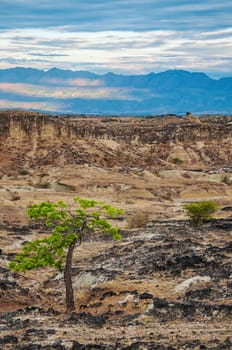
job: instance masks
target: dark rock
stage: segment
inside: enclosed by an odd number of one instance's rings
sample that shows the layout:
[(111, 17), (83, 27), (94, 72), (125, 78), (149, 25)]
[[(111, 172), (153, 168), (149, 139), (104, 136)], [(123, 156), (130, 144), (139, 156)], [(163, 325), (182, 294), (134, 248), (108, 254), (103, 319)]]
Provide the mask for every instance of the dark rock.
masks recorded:
[(10, 324), (8, 325), (12, 328), (10, 329), (24, 329), (29, 326), (30, 323), (30, 319), (27, 319), (23, 320), (19, 318), (15, 319), (17, 320), (11, 320)]
[(27, 329), (24, 334), (22, 339), (25, 340), (27, 340), (31, 338), (32, 337), (43, 338), (46, 334), (46, 332), (44, 330), (40, 329), (30, 328), (32, 329)]
[(63, 344), (62, 346), (62, 342), (59, 340), (56, 341), (52, 344), (46, 345), (41, 347), (42, 350), (55, 350), (53, 349), (60, 350), (67, 350), (67, 349)]
[[(186, 302), (178, 301), (168, 303), (167, 301), (162, 299), (157, 298), (153, 300), (154, 307), (148, 313), (161, 320), (164, 321), (179, 319), (186, 319), (192, 321), (198, 317), (210, 318), (211, 319), (216, 317), (220, 319), (227, 317), (231, 317), (232, 313), (232, 304), (220, 304), (216, 303), (214, 304), (199, 302), (195, 300), (190, 300)], [(159, 309), (163, 309), (160, 312)], [(216, 312), (214, 315), (214, 310)]]
[(105, 299), (107, 297), (111, 297), (117, 295), (114, 291), (107, 291), (109, 292), (105, 292), (100, 299), (101, 300)]
[(1, 338), (0, 339), (0, 344), (2, 344), (2, 345), (11, 343), (12, 344), (17, 344), (18, 342), (18, 338), (12, 335), (7, 335)]
[(25, 341), (31, 339), (32, 337), (36, 337), (38, 340), (38, 338), (43, 339), (47, 337), (49, 335), (55, 334), (57, 332), (53, 329), (47, 329), (49, 330), (44, 329), (40, 329), (30, 328), (31, 329), (27, 329), (24, 334), (22, 339)]
[(52, 308), (45, 309), (45, 308), (33, 306), (28, 306), (30, 307), (27, 307), (21, 310), (21, 313), (25, 314), (30, 313), (36, 312), (42, 315), (52, 315), (56, 316), (60, 314), (60, 312)]
[(225, 346), (220, 348), (222, 349), (232, 349), (232, 342), (231, 338), (227, 338), (222, 345), (223, 346)]
[(168, 302), (164, 299), (156, 298), (153, 299), (153, 304), (155, 308), (163, 308), (168, 306)]
[(117, 310), (113, 313), (116, 315), (122, 315), (124, 312), (124, 310)]
[(198, 290), (188, 291), (185, 293), (185, 297), (187, 300), (192, 299), (202, 299), (207, 298), (211, 295), (212, 291), (212, 288), (208, 287), (204, 288)]
[[(50, 350), (54, 349), (61, 350), (66, 350), (66, 347), (63, 345), (61, 340), (59, 339), (57, 340), (53, 343), (49, 349), (49, 350), (52, 349)], [(42, 349), (45, 350), (45, 348)]]
[(15, 289), (15, 288), (19, 287), (17, 283), (15, 281), (1, 280), (0, 281), (0, 289), (4, 290), (11, 289)]
[(123, 319), (125, 322), (129, 322), (136, 319), (140, 316), (141, 316), (141, 313), (134, 313), (136, 314), (132, 314), (126, 315), (124, 316)]
[(75, 341), (73, 341), (73, 344), (71, 350), (114, 350), (115, 348), (116, 347), (109, 346), (98, 344), (82, 344)]
[(140, 300), (141, 299), (152, 299), (153, 297), (154, 296), (150, 293), (145, 292), (139, 295)]
[(6, 275), (8, 275), (9, 271), (9, 270), (1, 266), (0, 267), (0, 273)]
[(215, 227), (216, 229), (220, 229), (228, 231), (231, 231), (232, 229), (232, 222), (217, 222), (215, 225)]
[(185, 318), (189, 318), (195, 315), (196, 311), (196, 306), (194, 302), (187, 302), (183, 303), (179, 304), (181, 305), (175, 304), (175, 306), (173, 307), (177, 308), (179, 307), (182, 313), (181, 317)]
[(29, 226), (25, 226), (19, 227), (13, 226), (12, 229), (15, 235), (16, 234), (25, 235), (31, 234), (32, 232)]
[(232, 211), (232, 206), (226, 206), (222, 208), (221, 207), (221, 211)]
[(108, 317), (106, 316), (96, 316), (92, 315), (89, 313), (81, 312), (83, 313), (77, 313), (73, 312), (69, 317), (68, 321), (72, 323), (75, 322), (81, 322), (81, 321), (90, 326), (99, 327), (99, 328), (103, 327)]
[[(204, 261), (203, 257), (198, 255), (194, 255), (194, 254), (192, 255), (184, 255), (175, 257), (175, 258), (173, 262), (170, 261), (171, 265), (174, 263), (175, 264), (180, 265), (182, 269), (184, 269), (194, 267), (199, 265), (203, 263)], [(169, 264), (169, 261), (166, 263)]]
[(177, 349), (171, 346), (164, 346), (157, 344), (156, 344), (153, 342), (142, 342), (143, 341), (139, 342), (133, 343), (131, 345), (124, 347), (118, 349), (127, 350), (162, 350), (177, 350)]
[(27, 344), (17, 347), (17, 350), (38, 350), (42, 349), (42, 345), (40, 344), (30, 344), (26, 345)]

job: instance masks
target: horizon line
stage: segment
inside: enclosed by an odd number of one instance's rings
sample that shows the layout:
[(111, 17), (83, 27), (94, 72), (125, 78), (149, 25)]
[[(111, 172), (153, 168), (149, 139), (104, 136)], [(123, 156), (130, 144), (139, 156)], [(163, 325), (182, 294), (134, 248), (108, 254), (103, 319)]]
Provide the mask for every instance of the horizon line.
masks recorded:
[(110, 74), (125, 76), (147, 76), (153, 74), (162, 74), (162, 73), (178, 71), (179, 72), (186, 72), (192, 74), (203, 74), (213, 80), (218, 80), (228, 78), (232, 78), (232, 72), (231, 75), (221, 76), (217, 78), (213, 78), (210, 74), (203, 71), (197, 70), (192, 71), (190, 70), (173, 68), (169, 69), (165, 69), (157, 72), (151, 71), (147, 73), (136, 74), (130, 73), (119, 73), (112, 71), (107, 71), (106, 73), (102, 73), (100, 74), (95, 72), (91, 70), (78, 69), (78, 70), (73, 69), (59, 68), (55, 66), (51, 68), (47, 69), (40, 68), (36, 68), (29, 66), (24, 66), (26, 67), (20, 66), (13, 66), (15, 67), (1, 68), (0, 67), (0, 71), (17, 69), (32, 70), (40, 71), (45, 73), (54, 70), (65, 71), (74, 72), (72, 73), (81, 72), (87, 72), (95, 75), (101, 77)]

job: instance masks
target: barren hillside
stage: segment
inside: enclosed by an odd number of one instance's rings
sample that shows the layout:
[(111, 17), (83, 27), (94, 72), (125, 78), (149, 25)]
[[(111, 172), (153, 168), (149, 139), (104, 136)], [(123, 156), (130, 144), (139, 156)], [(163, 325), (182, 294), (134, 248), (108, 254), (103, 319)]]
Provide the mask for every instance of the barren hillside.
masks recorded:
[[(231, 289), (232, 180), (232, 117), (177, 117), (173, 115), (153, 118), (87, 117), (59, 117), (29, 112), (15, 111), (0, 111), (0, 192), (1, 196), (0, 225), (0, 285), (1, 349), (73, 349), (228, 349), (232, 348), (231, 333), (232, 308)], [(64, 288), (62, 275), (51, 269), (32, 271), (25, 274), (12, 273), (8, 269), (8, 263), (27, 241), (46, 235), (45, 229), (29, 222), (26, 213), (27, 207), (35, 202), (62, 199), (70, 204), (74, 195), (105, 201), (124, 210), (124, 215), (115, 223), (120, 227), (123, 238), (121, 242), (112, 242), (100, 236), (96, 242), (91, 236), (76, 250), (74, 259), (73, 278), (77, 308), (73, 314), (67, 317), (64, 313)], [(217, 220), (199, 229), (189, 228), (182, 206), (185, 202), (212, 199), (219, 203), (220, 208), (216, 214)]]
[(181, 202), (199, 198), (214, 198), (220, 200), (224, 206), (230, 201), (232, 176), (232, 117), (208, 117), (201, 118), (193, 117), (183, 118), (172, 116), (152, 118), (143, 118), (57, 117), (18, 111), (6, 111), (0, 113), (0, 183), (3, 202), (2, 220), (12, 213), (16, 221), (23, 217), (24, 209), (33, 201), (63, 197), (68, 198), (74, 194), (95, 198), (101, 198), (116, 204), (130, 211), (143, 209), (156, 218), (177, 218)]

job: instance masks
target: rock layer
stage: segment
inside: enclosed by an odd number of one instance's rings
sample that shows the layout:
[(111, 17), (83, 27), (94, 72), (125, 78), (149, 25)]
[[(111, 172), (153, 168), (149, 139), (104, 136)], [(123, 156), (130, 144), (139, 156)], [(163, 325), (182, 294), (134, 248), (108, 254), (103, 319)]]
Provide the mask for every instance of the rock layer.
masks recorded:
[[(171, 166), (183, 164), (185, 167), (201, 165), (207, 167), (214, 165), (230, 166), (232, 158), (231, 144), (232, 140), (232, 117), (187, 118), (182, 117), (132, 118), (123, 118), (57, 117), (35, 113), (30, 113), (18, 111), (1, 111), (0, 116), (0, 128), (1, 158), (9, 161), (14, 168), (22, 166), (25, 160), (29, 166), (54, 163), (59, 165), (66, 164), (78, 164), (89, 163), (109, 167), (113, 165), (124, 166), (134, 166), (135, 163), (147, 168), (152, 168), (158, 166)], [(13, 153), (12, 157), (7, 156), (9, 150)]]

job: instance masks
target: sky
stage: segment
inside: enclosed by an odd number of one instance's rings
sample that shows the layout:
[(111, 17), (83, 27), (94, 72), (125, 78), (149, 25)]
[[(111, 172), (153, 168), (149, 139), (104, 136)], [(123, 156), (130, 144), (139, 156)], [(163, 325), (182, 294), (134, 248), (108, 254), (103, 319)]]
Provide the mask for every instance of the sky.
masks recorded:
[(140, 0), (93, 0), (89, 1), (69, 0), (0, 0), (0, 69), (15, 67), (29, 67), (47, 70), (53, 67), (75, 70), (87, 70), (99, 74), (110, 72), (126, 74), (146, 74), (150, 72), (159, 72), (171, 69), (182, 69), (190, 71), (203, 71), (213, 78), (232, 76), (232, 0)]

